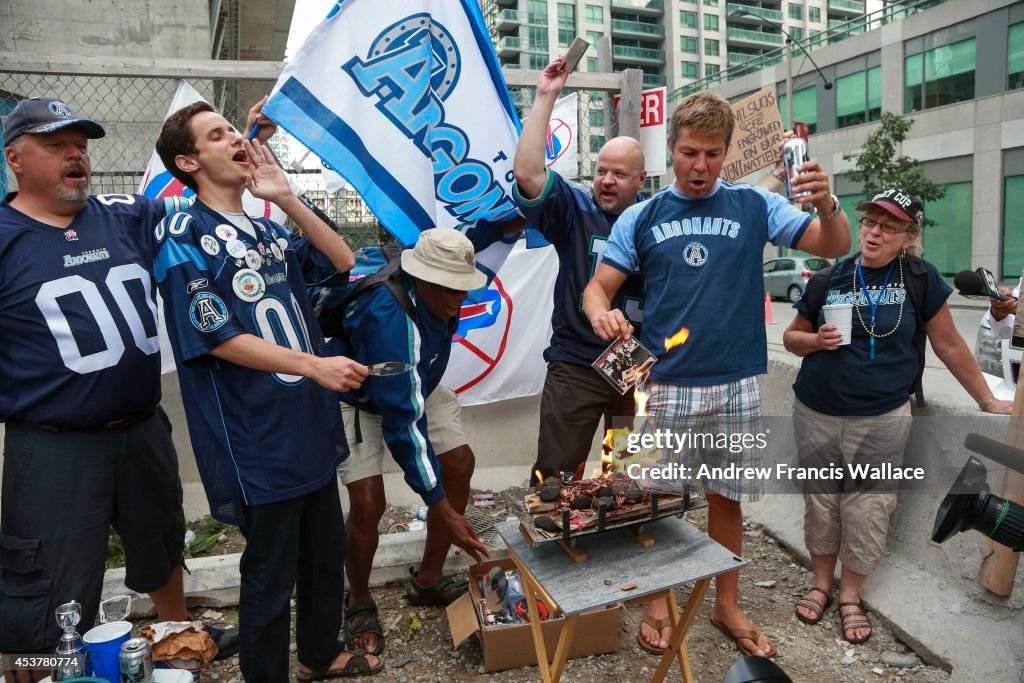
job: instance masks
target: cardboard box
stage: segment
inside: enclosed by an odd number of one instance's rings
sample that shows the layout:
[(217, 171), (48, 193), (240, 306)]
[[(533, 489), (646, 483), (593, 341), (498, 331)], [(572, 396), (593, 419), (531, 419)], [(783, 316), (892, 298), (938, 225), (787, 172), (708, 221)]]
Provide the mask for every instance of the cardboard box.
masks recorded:
[[(530, 624), (511, 625), (484, 629), (477, 606), (481, 597), (478, 585), (478, 576), (487, 575), (491, 568), (497, 566), (507, 569), (514, 569), (515, 565), (509, 557), (473, 565), (470, 569), (469, 591), (446, 608), (453, 642), (456, 647), (475, 634), (481, 640), (484, 667), (487, 673), (537, 664)], [(580, 614), (569, 650), (569, 659), (618, 651), (620, 626), (620, 611), (618, 606)], [(559, 617), (542, 622), (542, 630), (549, 659), (553, 657), (565, 618)]]

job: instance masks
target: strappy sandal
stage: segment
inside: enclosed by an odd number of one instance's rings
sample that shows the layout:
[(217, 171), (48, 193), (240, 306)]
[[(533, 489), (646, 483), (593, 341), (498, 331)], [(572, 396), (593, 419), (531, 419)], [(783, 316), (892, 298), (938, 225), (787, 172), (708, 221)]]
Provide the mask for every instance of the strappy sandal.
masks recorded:
[[(669, 615), (663, 618), (655, 618), (646, 613), (640, 622), (647, 625), (653, 629), (658, 633), (659, 641), (662, 637), (662, 630), (667, 627), (673, 628)], [(643, 637), (639, 627), (636, 636), (639, 645), (642, 649), (651, 654), (658, 655), (663, 655), (667, 648), (662, 648), (650, 645)]]
[[(763, 633), (757, 626), (752, 624), (751, 629), (730, 629), (723, 623), (719, 621), (712, 616), (709, 621), (715, 628), (734, 641), (739, 651), (745, 656), (751, 656), (758, 647), (758, 644)], [(753, 648), (748, 651), (740, 643), (741, 640), (750, 640), (753, 644)], [(769, 642), (770, 651), (765, 654), (770, 658), (777, 654), (777, 649)]]
[[(796, 608), (802, 607), (814, 613), (815, 617), (809, 618), (801, 614), (799, 610), (795, 610), (796, 618), (800, 621), (807, 624), (814, 625), (819, 623), (823, 617), (825, 611), (831, 606), (833, 599), (831, 594), (816, 586), (807, 590), (805, 596), (796, 602)], [(825, 598), (824, 602), (819, 602), (806, 596), (815, 592), (822, 594)]]
[(364, 634), (372, 634), (378, 636), (375, 649), (366, 651), (369, 655), (378, 656), (383, 653), (385, 646), (385, 635), (379, 620), (379, 614), (378, 609), (374, 601), (353, 604), (349, 604), (349, 594), (345, 595), (345, 614), (344, 629), (346, 644), (351, 644), (354, 638)]
[(297, 675), (297, 680), (301, 682), (329, 680), (358, 677), (368, 675), (372, 675), (384, 669), (384, 662), (379, 660), (376, 667), (370, 667), (368, 660), (362, 650), (354, 650), (343, 668), (318, 667), (313, 669), (308, 673), (300, 671)]
[[(844, 640), (852, 644), (861, 644), (869, 640), (873, 632), (873, 627), (862, 607), (860, 601), (839, 602), (842, 633)], [(851, 639), (846, 637), (848, 631), (864, 628), (870, 629), (868, 635), (858, 639)], [(856, 607), (856, 610), (852, 610), (843, 615), (842, 611), (842, 607)]]
[(449, 577), (444, 577), (434, 585), (427, 587), (420, 586), (415, 579), (419, 573), (410, 568), (412, 580), (406, 594), (406, 598), (413, 606), (427, 606), (446, 607), (468, 590), (468, 584), (464, 582), (457, 582)]

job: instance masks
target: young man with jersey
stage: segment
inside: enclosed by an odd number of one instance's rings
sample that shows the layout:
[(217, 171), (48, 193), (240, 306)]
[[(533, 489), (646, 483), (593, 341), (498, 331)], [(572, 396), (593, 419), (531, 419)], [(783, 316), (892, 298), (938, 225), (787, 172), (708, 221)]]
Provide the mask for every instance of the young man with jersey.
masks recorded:
[[(338, 639), (341, 626), (345, 537), (335, 471), (347, 452), (334, 392), (358, 388), (369, 371), (346, 357), (321, 358), (324, 342), (305, 291), (305, 284), (340, 284), (355, 261), (347, 245), (291, 192), (285, 175), (263, 144), (251, 144), (207, 104), (200, 101), (175, 112), (165, 121), (156, 148), (171, 174), (198, 193), (193, 207), (162, 220), (155, 232), (158, 248), (154, 272), (164, 300), (169, 334), (174, 350), (193, 448), (214, 517), (239, 525), (248, 542), (240, 564), (240, 668), (247, 682), (277, 682), (289, 679), (289, 600), (296, 587), (298, 680), (316, 680), (376, 671), (382, 666), (375, 657), (349, 653)], [(248, 217), (242, 210), (242, 191), (247, 187), (257, 197), (275, 202), (298, 226), (305, 236), (298, 239), (268, 219)]]
[[(626, 316), (614, 304), (614, 296), (627, 279), (637, 273), (644, 277), (646, 301), (641, 341), (660, 357), (651, 372), (649, 416), (645, 429), (669, 429), (680, 434), (689, 430), (714, 433), (761, 433), (760, 400), (756, 375), (766, 372), (767, 356), (763, 306), (762, 255), (766, 241), (831, 258), (846, 253), (850, 246), (849, 222), (829, 188), (828, 178), (815, 160), (802, 163), (795, 191), (808, 193), (804, 200), (818, 211), (815, 219), (764, 188), (731, 184), (718, 178), (736, 123), (728, 101), (703, 92), (685, 99), (673, 112), (669, 140), (675, 183), (650, 199), (627, 209), (615, 224), (602, 262), (584, 294), (584, 308), (596, 334), (605, 341), (634, 332)], [(742, 502), (758, 500), (763, 493), (763, 481), (743, 480), (701, 480), (709, 505), (709, 536), (739, 555), (742, 550)], [(712, 624), (730, 636), (742, 653), (772, 656), (776, 649), (741, 609), (738, 600), (738, 572), (717, 577)], [(656, 651), (666, 648), (671, 631), (665, 600), (652, 602), (637, 638), (645, 649)], [(762, 455), (756, 448), (737, 453), (706, 449), (699, 456), (710, 467), (755, 467)], [(683, 345), (664, 352), (664, 341), (686, 327), (690, 336)], [(695, 453), (687, 451), (680, 455), (696, 473)]]
[[(346, 435), (351, 453), (338, 470), (350, 496), (346, 568), (351, 587), (346, 606), (346, 633), (351, 644), (378, 655), (384, 650), (384, 634), (369, 587), (370, 571), (379, 539), (378, 528), (386, 503), (382, 471), (386, 452), (401, 466), (406, 481), (429, 508), (423, 558), (405, 597), (414, 605), (446, 606), (466, 591), (467, 585), (443, 575), (443, 565), (452, 542), (478, 560), (489, 553), (463, 515), (468, 501), (475, 459), (460, 422), (460, 403), (452, 390), (440, 384), (451, 354), (452, 340), (466, 293), (486, 285), (486, 275), (476, 268), (473, 243), (468, 237), (451, 228), (434, 228), (422, 232), (414, 248), (402, 251), (399, 270), (387, 284), (367, 290), (337, 314), (343, 332), (331, 338), (331, 350), (367, 365), (397, 361), (407, 369), (394, 375), (370, 377), (361, 387), (341, 394)], [(475, 226), (467, 234), (494, 232), (485, 226)]]
[[(184, 519), (177, 458), (170, 435), (170, 423), (160, 407), (160, 367), (154, 287), (151, 276), (154, 225), (179, 207), (178, 198), (155, 200), (136, 195), (89, 195), (91, 164), (87, 142), (106, 134), (97, 122), (81, 117), (61, 100), (47, 97), (23, 99), (4, 122), (4, 153), (19, 186), (0, 207), (0, 421), (6, 423), (0, 519), (0, 652), (52, 654), (62, 633), (53, 616), (57, 605), (76, 599), (81, 605), (80, 632), (92, 627), (100, 599), (110, 525), (116, 526), (127, 550), (126, 585), (136, 592), (149, 592), (161, 620), (188, 619), (182, 588)], [(32, 672), (20, 672), (18, 680), (31, 680)]]

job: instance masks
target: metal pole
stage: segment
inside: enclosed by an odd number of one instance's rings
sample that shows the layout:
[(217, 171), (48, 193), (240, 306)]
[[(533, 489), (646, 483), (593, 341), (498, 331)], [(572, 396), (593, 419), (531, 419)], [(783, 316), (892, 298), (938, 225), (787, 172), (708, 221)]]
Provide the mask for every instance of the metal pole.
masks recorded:
[(787, 76), (786, 81), (787, 103), (787, 118), (789, 130), (792, 130), (794, 126), (793, 117), (793, 103), (792, 80), (792, 69), (794, 43), (787, 36), (786, 43), (788, 47), (787, 60)]

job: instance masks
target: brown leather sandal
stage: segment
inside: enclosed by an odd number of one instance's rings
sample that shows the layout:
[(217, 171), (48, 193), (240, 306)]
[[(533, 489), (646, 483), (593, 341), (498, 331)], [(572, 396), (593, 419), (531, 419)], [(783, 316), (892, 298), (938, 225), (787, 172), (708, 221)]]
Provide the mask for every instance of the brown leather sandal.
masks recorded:
[[(759, 640), (763, 632), (757, 626), (752, 624), (751, 629), (737, 629), (733, 630), (728, 627), (722, 622), (717, 620), (712, 616), (709, 621), (715, 628), (734, 641), (739, 651), (745, 656), (751, 656), (758, 647)], [(765, 655), (770, 658), (777, 654), (777, 649), (769, 642), (770, 649)], [(740, 642), (742, 640), (751, 640), (754, 646), (749, 650), (745, 649)]]
[[(660, 640), (662, 631), (665, 627), (672, 628), (672, 624), (670, 616), (662, 618), (655, 618), (646, 612), (641, 622), (656, 630)], [(658, 655), (663, 655), (667, 648), (656, 647), (649, 644), (643, 637), (639, 627), (636, 636), (639, 645), (642, 649), (651, 654)], [(671, 640), (671, 635), (666, 639)]]
[[(840, 602), (839, 605), (841, 620), (841, 627), (844, 640), (852, 644), (861, 644), (870, 639), (873, 631), (872, 625), (863, 609), (860, 601), (851, 601), (849, 602)], [(852, 639), (846, 637), (848, 631), (864, 628), (870, 629), (868, 635), (859, 639)], [(856, 607), (856, 610), (852, 610), (843, 615), (842, 611), (842, 607)]]
[[(833, 599), (831, 594), (816, 586), (807, 590), (806, 595), (795, 603), (797, 608), (802, 607), (814, 613), (814, 617), (809, 618), (801, 614), (799, 610), (795, 610), (796, 618), (800, 621), (807, 624), (814, 625), (819, 623), (823, 617), (825, 611), (831, 606)], [(821, 593), (826, 598), (822, 603), (809, 597), (811, 593)]]

